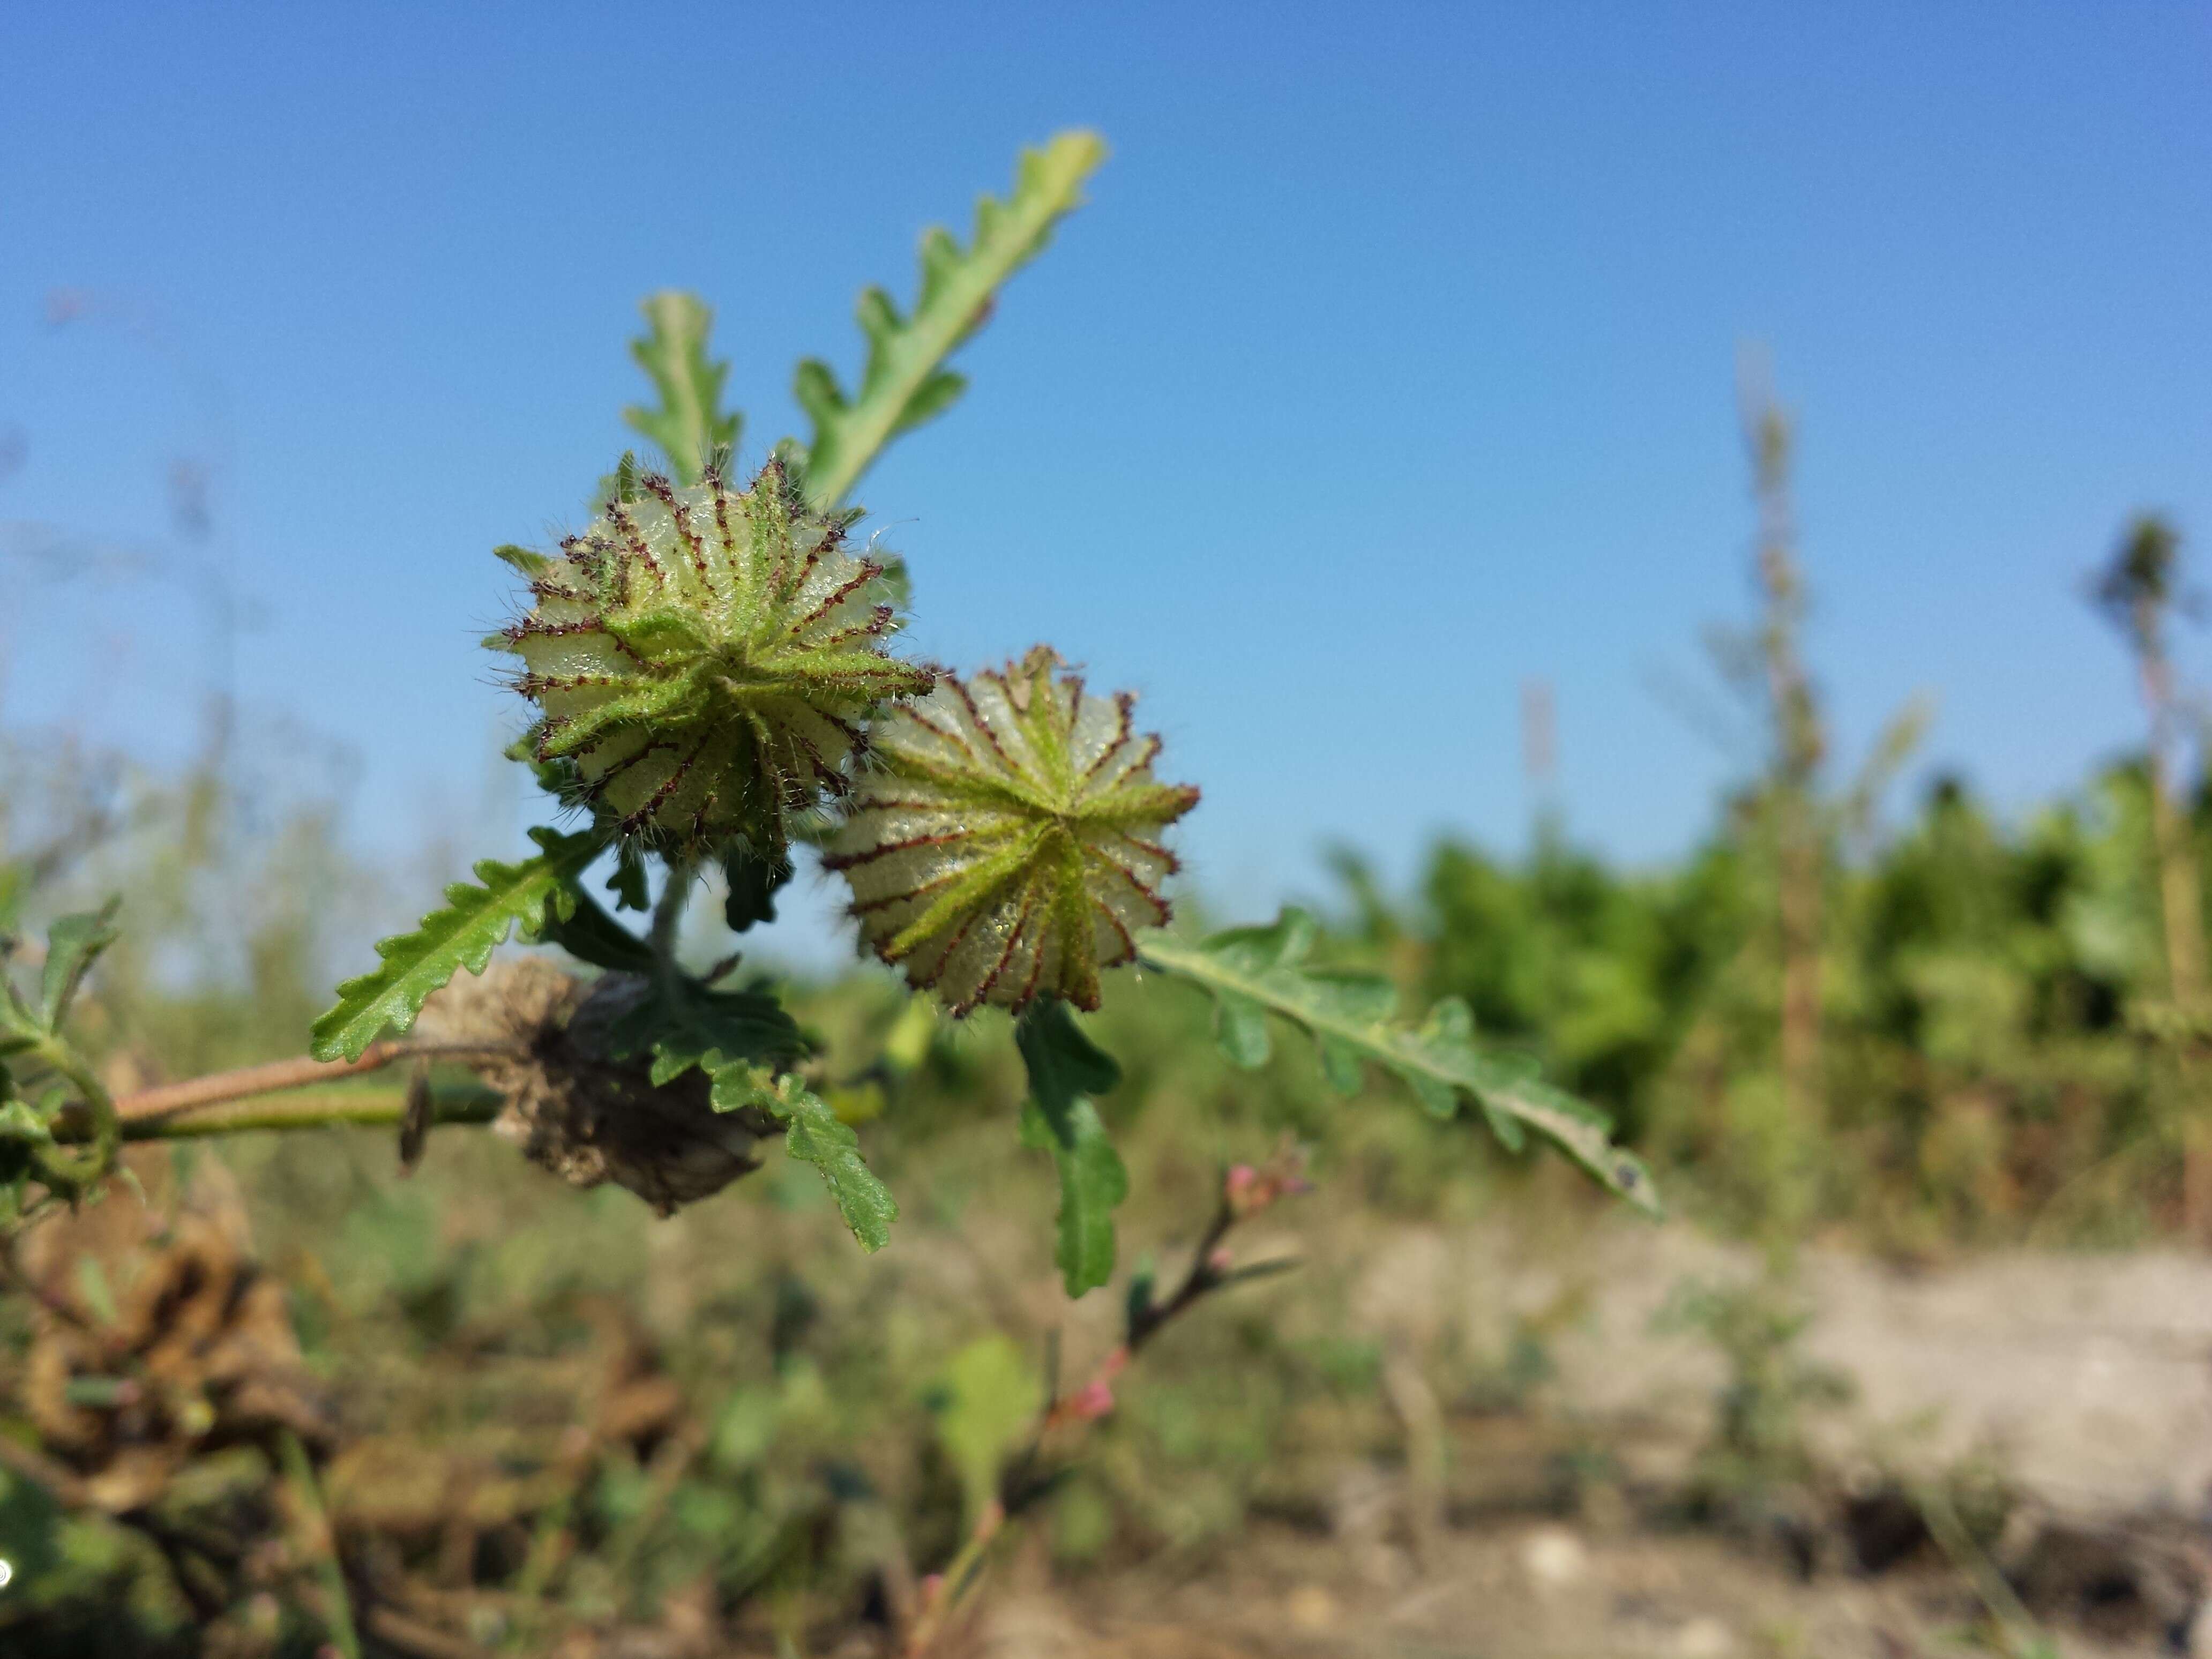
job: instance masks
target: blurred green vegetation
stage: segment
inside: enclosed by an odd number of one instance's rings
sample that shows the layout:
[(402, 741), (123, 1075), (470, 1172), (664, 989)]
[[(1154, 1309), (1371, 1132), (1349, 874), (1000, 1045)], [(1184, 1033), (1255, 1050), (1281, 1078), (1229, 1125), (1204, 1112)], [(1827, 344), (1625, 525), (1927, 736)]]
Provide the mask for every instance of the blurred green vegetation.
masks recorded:
[[(442, 1129), (410, 1179), (385, 1136), (332, 1129), (133, 1155), (142, 1187), (71, 1222), (50, 1294), (111, 1328), (191, 1212), (218, 1214), (282, 1285), (303, 1388), (328, 1415), (317, 1467), (351, 1567), (394, 1606), (499, 1651), (707, 1610), (716, 1626), (804, 1653), (821, 1632), (889, 1622), (972, 1524), (1019, 1401), (1039, 1397), (1048, 1333), (1061, 1329), (1072, 1376), (1114, 1342), (1113, 1291), (1068, 1305), (1050, 1268), (1053, 1171), (1015, 1133), (1024, 1075), (1003, 1021), (927, 1017), (873, 969), (796, 989), (793, 1007), (830, 1057), (821, 1083), (905, 1208), (892, 1249), (861, 1258), (811, 1174), (778, 1160), (722, 1197), (663, 1222), (620, 1190), (569, 1191), (481, 1131)], [(1397, 977), (1413, 1005), (1462, 996), (1485, 1031), (1617, 1115), (1680, 1211), (1756, 1238), (1794, 1182), (1812, 1226), (1907, 1255), (2011, 1242), (2124, 1245), (2178, 1228), (2188, 1081), (2158, 1010), (2166, 981), (2147, 770), (2122, 764), (2020, 823), (1997, 819), (1958, 781), (1940, 781), (1877, 845), (1823, 854), (1822, 1093), (1829, 1128), (1808, 1146), (1781, 1107), (1773, 865), (1749, 793), (1673, 869), (1618, 871), (1545, 822), (1518, 859), (1446, 840), (1401, 894), (1345, 853), (1329, 951)], [(1092, 1027), (1127, 1073), (1100, 1109), (1133, 1170), (1124, 1262), (1176, 1261), (1204, 1225), (1220, 1170), (1293, 1135), (1313, 1148), (1318, 1193), (1270, 1223), (1271, 1249), (1302, 1249), (1304, 1270), (1214, 1301), (1161, 1341), (1054, 1501), (1046, 1534), (1062, 1571), (1080, 1574), (1140, 1559), (1201, 1565), (1257, 1512), (1310, 1516), (1328, 1459), (1402, 1455), (1377, 1347), (1351, 1334), (1356, 1240), (1387, 1225), (1587, 1226), (1605, 1207), (1559, 1160), (1504, 1155), (1478, 1129), (1428, 1120), (1384, 1085), (1345, 1103), (1295, 1044), (1257, 1076), (1233, 1071), (1209, 1041), (1204, 1000), (1173, 983), (1123, 981)], [(125, 780), (103, 805), (100, 832), (24, 894), (30, 915), (93, 890), (124, 891), (131, 924), (86, 1014), (90, 1035), (120, 1080), (141, 1083), (294, 1052), (350, 938), (331, 892), (357, 894), (362, 920), (402, 883), (350, 860), (313, 800), (252, 812), (212, 783), (173, 789)], [(215, 1438), (193, 1440), (155, 1508), (172, 1537), (244, 1538), (221, 1563), (222, 1612), (194, 1607), (144, 1525), (63, 1511), (20, 1470), (0, 1475), (0, 1552), (21, 1576), (0, 1616), (46, 1651), (308, 1653), (322, 1638), (278, 1472)], [(1450, 1412), (1510, 1412), (1546, 1378), (1541, 1333), (1523, 1321), (1490, 1352), (1441, 1349), (1421, 1360)], [(52, 1318), (9, 1296), (0, 1359), (10, 1437), (35, 1446), (38, 1354)], [(1682, 1318), (1790, 1385), (1739, 1394), (1795, 1409), (1794, 1327), (1735, 1330), (1711, 1296)], [(1772, 1425), (1748, 1415), (1715, 1455), (1769, 1458)], [(2212, 859), (2212, 796), (2189, 812), (2197, 859)], [(196, 817), (210, 828), (197, 847), (145, 828)], [(43, 821), (76, 809), (59, 785)]]
[[(620, 1188), (568, 1189), (482, 1130), (441, 1128), (411, 1176), (386, 1135), (331, 1128), (135, 1152), (119, 1190), (10, 1244), (0, 1328), (0, 1647), (42, 1653), (307, 1656), (340, 1632), (325, 1511), (368, 1649), (393, 1652), (814, 1652), (908, 1628), (926, 1584), (988, 1520), (1042, 1400), (1065, 1398), (1121, 1340), (1119, 1286), (1069, 1304), (1052, 1266), (1054, 1169), (1018, 1132), (1026, 1077), (1002, 1016), (948, 1022), (870, 965), (789, 994), (819, 1053), (807, 1080), (857, 1132), (903, 1211), (890, 1250), (863, 1257), (811, 1172), (777, 1158), (725, 1194), (662, 1221)], [(1778, 471), (1764, 505), (1764, 629), (1730, 650), (1769, 754), (1689, 854), (1666, 868), (1624, 871), (1582, 848), (1547, 814), (1516, 857), (1446, 837), (1395, 887), (1351, 848), (1337, 853), (1322, 957), (1391, 976), (1409, 1013), (1462, 998), (1483, 1037), (1612, 1113), (1679, 1214), (1760, 1247), (1756, 1283), (1683, 1285), (1665, 1317), (1711, 1349), (1726, 1376), (1688, 1496), (1710, 1517), (1753, 1516), (1811, 1478), (1801, 1419), (1840, 1397), (1842, 1382), (1803, 1359), (1792, 1255), (1811, 1237), (1905, 1258), (2014, 1243), (2107, 1248), (2203, 1233), (2211, 1207), (2201, 1049), (2212, 1024), (2168, 959), (2204, 929), (2212, 791), (2179, 793), (2171, 753), (2114, 764), (2040, 811), (2007, 819), (1945, 777), (1884, 826), (1873, 805), (1917, 726), (1909, 709), (1848, 791), (1826, 786), (1819, 705), (1793, 654), (1801, 594)], [(1303, 1144), (1317, 1190), (1237, 1237), (1243, 1261), (1298, 1255), (1302, 1268), (1213, 1297), (1146, 1351), (1056, 1486), (1037, 1540), (1066, 1575), (1204, 1567), (1258, 1515), (1328, 1525), (1342, 1469), (1381, 1462), (1443, 1500), (1438, 1432), (1534, 1418), (1587, 1286), (1434, 1325), (1408, 1353), (1367, 1334), (1378, 1294), (1434, 1311), (1466, 1289), (1385, 1245), (1489, 1228), (1533, 1252), (1626, 1221), (1560, 1158), (1510, 1154), (1468, 1121), (1436, 1121), (1382, 1079), (1346, 1100), (1301, 1043), (1249, 1073), (1224, 1060), (1192, 988), (1120, 974), (1089, 1030), (1123, 1073), (1097, 1107), (1132, 1176), (1119, 1221), (1124, 1277), (1180, 1274), (1218, 1203), (1224, 1170)], [(298, 1053), (333, 981), (459, 863), (434, 848), (412, 869), (372, 868), (346, 849), (313, 756), (252, 735), (176, 779), (0, 731), (0, 928), (33, 938), (52, 915), (118, 892), (125, 923), (76, 1020), (114, 1092)], [(1612, 1455), (1568, 1420), (1521, 1489), (1571, 1505), (1615, 1485)], [(685, 949), (703, 964), (733, 945), (707, 905)]]
[[(1622, 873), (1577, 848), (1547, 823), (1524, 858), (1509, 862), (1456, 842), (1435, 848), (1410, 899), (1391, 902), (1353, 854), (1338, 860), (1354, 899), (1345, 941), (1394, 966), (1418, 997), (1463, 996), (1492, 1039), (1527, 1047), (1560, 1081), (1608, 1109), (1661, 1167), (1677, 1203), (1733, 1229), (1756, 1233), (1795, 1168), (1812, 1186), (1811, 1218), (1880, 1248), (1912, 1252), (2025, 1239), (2123, 1244), (2179, 1224), (2180, 1156), (2188, 1110), (2172, 1045), (2157, 1018), (2166, 988), (2148, 776), (2141, 764), (2119, 764), (2080, 793), (2014, 825), (1997, 819), (1955, 778), (1941, 778), (1875, 850), (1855, 860), (1831, 850), (1823, 867), (1821, 1090), (1827, 1130), (1808, 1146), (1780, 1112), (1777, 1049), (1780, 1023), (1773, 871), (1759, 837), (1739, 831), (1757, 805), (1743, 800), (1712, 838), (1670, 871)], [(2212, 797), (2199, 792), (2188, 818), (2196, 860), (2212, 858)]]

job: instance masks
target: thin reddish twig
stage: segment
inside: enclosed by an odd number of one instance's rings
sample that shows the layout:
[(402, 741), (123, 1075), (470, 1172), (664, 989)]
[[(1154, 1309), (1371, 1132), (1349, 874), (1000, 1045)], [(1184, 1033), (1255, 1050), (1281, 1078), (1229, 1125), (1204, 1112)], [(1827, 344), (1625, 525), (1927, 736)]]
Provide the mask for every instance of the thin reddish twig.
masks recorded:
[(391, 1041), (373, 1044), (357, 1060), (324, 1061), (301, 1057), (249, 1066), (145, 1089), (116, 1099), (118, 1118), (125, 1122), (157, 1118), (199, 1107), (315, 1085), (371, 1073), (404, 1060), (488, 1058), (514, 1052), (504, 1046), (480, 1044), (429, 1044)]

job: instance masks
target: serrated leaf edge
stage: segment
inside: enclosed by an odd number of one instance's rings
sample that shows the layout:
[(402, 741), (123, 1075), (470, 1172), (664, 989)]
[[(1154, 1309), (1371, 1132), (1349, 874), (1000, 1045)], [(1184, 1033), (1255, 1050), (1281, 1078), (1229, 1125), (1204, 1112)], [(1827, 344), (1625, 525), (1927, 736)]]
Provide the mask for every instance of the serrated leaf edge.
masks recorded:
[[(1406, 1082), (1433, 1112), (1448, 1090), (1453, 1100), (1463, 1094), (1482, 1108), (1494, 1131), (1499, 1115), (1540, 1133), (1611, 1190), (1652, 1217), (1662, 1213), (1656, 1187), (1642, 1161), (1613, 1143), (1604, 1115), (1573, 1097), (1481, 1053), (1445, 1018), (1436, 1014), (1420, 1029), (1396, 1020), (1364, 1024), (1337, 1015), (1312, 1000), (1295, 1000), (1269, 984), (1263, 975), (1243, 973), (1221, 961), (1221, 950), (1243, 943), (1278, 942), (1277, 955), (1265, 972), (1286, 972), (1317, 991), (1332, 974), (1300, 964), (1316, 932), (1310, 915), (1288, 907), (1271, 929), (1237, 929), (1195, 944), (1158, 933), (1139, 940), (1139, 961), (1204, 988), (1221, 1003), (1232, 1028), (1252, 1008), (1279, 1015), (1322, 1044), (1353, 1051)], [(1224, 1041), (1224, 1052), (1244, 1065), (1266, 1058), (1266, 1042), (1250, 1043), (1249, 1029), (1231, 1034), (1247, 1040), (1242, 1050)]]
[(473, 866), (474, 882), (454, 882), (444, 891), (445, 904), (423, 916), (413, 930), (378, 941), (379, 968), (339, 984), (335, 1004), (312, 1027), (309, 1053), (316, 1059), (356, 1060), (388, 1029), (403, 1033), (410, 1028), (427, 999), (462, 970), (480, 974), (492, 953), (519, 928), (525, 939), (535, 937), (549, 902), (563, 920), (574, 913), (567, 891), (605, 847), (605, 838), (594, 830), (569, 835), (540, 828), (529, 832), (541, 850), (535, 857), (511, 864), (487, 859)]
[(1094, 132), (1071, 130), (1021, 154), (1014, 188), (1004, 203), (985, 195), (978, 203), (974, 236), (964, 250), (942, 228), (931, 230), (921, 240), (921, 287), (912, 316), (902, 318), (890, 297), (878, 287), (863, 292), (858, 313), (869, 347), (858, 397), (848, 398), (831, 368), (816, 358), (804, 361), (794, 374), (793, 395), (814, 423), (807, 464), (807, 491), (818, 511), (841, 501), (890, 439), (939, 413), (964, 389), (965, 380), (941, 365), (980, 326), (1000, 286), (1042, 250), (1058, 222), (1082, 204), (1082, 185), (1106, 157), (1106, 145)]

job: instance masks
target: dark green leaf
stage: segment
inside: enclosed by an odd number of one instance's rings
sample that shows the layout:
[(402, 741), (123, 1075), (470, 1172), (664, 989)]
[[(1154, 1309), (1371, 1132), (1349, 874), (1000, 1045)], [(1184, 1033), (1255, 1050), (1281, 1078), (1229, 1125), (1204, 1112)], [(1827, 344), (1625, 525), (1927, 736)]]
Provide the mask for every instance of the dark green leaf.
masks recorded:
[(729, 1065), (714, 1074), (714, 1104), (722, 1111), (749, 1104), (767, 1111), (787, 1125), (786, 1150), (790, 1156), (817, 1166), (844, 1221), (865, 1249), (872, 1253), (889, 1243), (890, 1225), (900, 1214), (895, 1199), (860, 1158), (857, 1134), (797, 1078), (788, 1073), (772, 1079), (758, 1068)]
[(575, 881), (605, 846), (603, 837), (592, 830), (569, 836), (538, 828), (530, 834), (541, 850), (536, 856), (511, 865), (487, 860), (475, 866), (476, 883), (456, 883), (447, 888), (445, 906), (424, 917), (414, 931), (379, 942), (380, 968), (337, 987), (338, 1001), (312, 1029), (310, 1051), (317, 1059), (356, 1059), (387, 1030), (408, 1030), (428, 997), (461, 971), (481, 972), (493, 951), (518, 928), (526, 939), (535, 937), (549, 915), (562, 918), (571, 914)]
[(1028, 1069), (1032, 1100), (1024, 1109), (1021, 1132), (1024, 1145), (1053, 1152), (1061, 1184), (1056, 1256), (1068, 1295), (1078, 1297), (1109, 1281), (1116, 1258), (1113, 1210), (1127, 1194), (1127, 1174), (1088, 1097), (1106, 1093), (1121, 1082), (1120, 1066), (1083, 1033), (1066, 1004), (1055, 997), (1033, 1003), (1017, 1024), (1017, 1044)]
[(858, 395), (849, 398), (828, 366), (814, 359), (800, 363), (794, 377), (793, 395), (813, 423), (806, 489), (817, 508), (841, 501), (890, 439), (943, 411), (963, 390), (964, 380), (943, 367), (944, 360), (983, 324), (1000, 285), (1043, 248), (1055, 223), (1082, 202), (1081, 185), (1104, 159), (1104, 143), (1094, 134), (1071, 131), (1022, 155), (1012, 197), (1003, 204), (987, 197), (979, 203), (974, 238), (964, 250), (943, 229), (933, 229), (922, 239), (921, 293), (909, 319), (880, 288), (864, 291), (857, 312), (869, 348)]
[(649, 944), (621, 926), (595, 899), (579, 887), (563, 889), (570, 909), (563, 915), (559, 901), (550, 903), (540, 927), (540, 937), (585, 963), (612, 971), (649, 975), (655, 964)]
[(1157, 1271), (1147, 1261), (1133, 1275), (1128, 1284), (1125, 1298), (1125, 1335), (1136, 1334), (1151, 1322), (1157, 1288)]
[(1656, 1190), (1642, 1163), (1611, 1140), (1609, 1121), (1593, 1107), (1542, 1081), (1526, 1062), (1493, 1057), (1475, 1048), (1467, 1010), (1456, 1003), (1442, 1003), (1418, 1030), (1395, 1020), (1395, 989), (1382, 977), (1315, 969), (1305, 964), (1317, 931), (1310, 915), (1289, 908), (1272, 927), (1233, 930), (1194, 945), (1158, 933), (1141, 942), (1140, 956), (1158, 969), (1195, 981), (1217, 997), (1221, 1047), (1239, 1064), (1251, 1065), (1265, 1059), (1268, 1044), (1261, 1024), (1271, 1012), (1306, 1030), (1319, 1043), (1333, 1082), (1355, 1084), (1361, 1064), (1376, 1064), (1407, 1083), (1429, 1110), (1449, 1115), (1463, 1096), (1475, 1100), (1502, 1140), (1517, 1146), (1523, 1130), (1534, 1130), (1565, 1152), (1598, 1180), (1649, 1213), (1658, 1213)]
[(625, 840), (617, 846), (616, 863), (606, 884), (606, 890), (616, 896), (617, 910), (647, 911), (650, 907), (647, 871), (643, 854), (635, 842)]
[(1032, 1094), (1050, 1115), (1058, 1112), (1078, 1096), (1102, 1096), (1119, 1085), (1121, 1076), (1118, 1063), (1089, 1040), (1065, 1002), (1055, 997), (1042, 997), (1032, 1004), (1016, 1024), (1017, 1045), (1027, 1067)]
[(97, 912), (71, 915), (55, 921), (49, 932), (47, 952), (42, 975), (42, 1018), (48, 1031), (58, 1031), (88, 970), (118, 936), (112, 923), (120, 900), (112, 898)]
[(651, 1080), (657, 1085), (667, 1084), (696, 1066), (712, 1074), (732, 1064), (787, 1065), (803, 1055), (807, 1045), (798, 1027), (772, 993), (757, 984), (737, 990), (713, 990), (688, 975), (680, 975), (666, 985), (658, 983), (611, 1024), (607, 1036), (611, 1057), (621, 1058), (651, 1052)]
[(1053, 1153), (1061, 1184), (1055, 1255), (1067, 1295), (1077, 1297), (1110, 1281), (1117, 1254), (1113, 1209), (1128, 1195), (1127, 1170), (1092, 1103), (1079, 1098), (1069, 1103), (1056, 1122), (1034, 1101), (1025, 1103), (1020, 1124), (1024, 1146)]
[(733, 843), (724, 852), (722, 861), (727, 884), (725, 908), (726, 921), (732, 931), (743, 932), (757, 924), (774, 921), (775, 893), (793, 878), (793, 867), (787, 854), (768, 859), (739, 844)]

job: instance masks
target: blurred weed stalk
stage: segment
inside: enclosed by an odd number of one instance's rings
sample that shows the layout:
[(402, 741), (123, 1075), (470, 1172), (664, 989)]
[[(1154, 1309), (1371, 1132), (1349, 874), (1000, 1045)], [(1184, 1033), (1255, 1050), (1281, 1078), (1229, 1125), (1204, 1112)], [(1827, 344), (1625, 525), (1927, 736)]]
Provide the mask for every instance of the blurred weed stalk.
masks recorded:
[(2121, 634), (2134, 659), (2148, 725), (2148, 781), (2169, 1006), (2154, 1018), (2154, 1028), (2172, 1047), (2180, 1092), (2179, 1131), (2183, 1158), (2183, 1226), (2190, 1238), (2200, 1243), (2212, 1242), (2212, 1124), (2206, 1121), (2204, 1066), (2200, 1051), (2212, 1011), (2207, 993), (2203, 891), (2191, 830), (2177, 800), (2181, 788), (2183, 703), (2168, 645), (2170, 619), (2195, 611), (2197, 601), (2181, 585), (2180, 538), (2172, 525), (2155, 514), (2143, 514), (2129, 526), (2093, 589), (2093, 602)]

